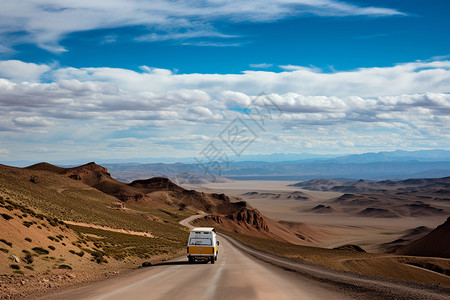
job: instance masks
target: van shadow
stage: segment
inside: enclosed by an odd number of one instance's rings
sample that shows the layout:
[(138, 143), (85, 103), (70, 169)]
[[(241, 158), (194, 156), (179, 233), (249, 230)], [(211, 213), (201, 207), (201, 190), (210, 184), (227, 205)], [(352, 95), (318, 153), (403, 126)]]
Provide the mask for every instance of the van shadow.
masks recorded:
[(201, 261), (197, 261), (190, 263), (187, 261), (178, 261), (166, 262), (154, 263), (150, 263), (144, 262), (142, 265), (142, 267), (147, 267), (164, 266), (183, 265), (190, 265), (203, 264), (207, 264), (208, 262), (207, 260)]

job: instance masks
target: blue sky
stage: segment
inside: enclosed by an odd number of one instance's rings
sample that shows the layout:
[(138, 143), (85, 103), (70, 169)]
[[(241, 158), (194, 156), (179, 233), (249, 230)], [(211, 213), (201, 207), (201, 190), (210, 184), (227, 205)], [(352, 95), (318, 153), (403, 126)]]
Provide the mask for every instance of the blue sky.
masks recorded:
[[(13, 58), (28, 62), (47, 63), (56, 61), (63, 66), (79, 67), (115, 67), (137, 70), (139, 66), (143, 65), (174, 70), (184, 73), (238, 73), (258, 64), (272, 64), (271, 70), (278, 71), (276, 66), (289, 64), (305, 66), (314, 65), (326, 71), (354, 69), (364, 67), (379, 67), (390, 66), (397, 63), (429, 59), (433, 57), (449, 55), (450, 42), (448, 38), (450, 23), (448, 16), (450, 5), (447, 1), (416, 1), (362, 1), (346, 2), (363, 7), (371, 6), (389, 9), (385, 14), (351, 15), (356, 13), (351, 11), (342, 17), (339, 12), (330, 11), (326, 16), (318, 16), (311, 12), (286, 14), (286, 16), (260, 16), (261, 20), (250, 21), (246, 15), (239, 16), (239, 12), (234, 12), (237, 16), (235, 21), (230, 21), (225, 15), (215, 18), (208, 16), (199, 21), (190, 20), (192, 28), (183, 27), (167, 28), (165, 24), (157, 28), (149, 28), (147, 24), (132, 24), (122, 27), (118, 24), (96, 24), (92, 30), (78, 31), (85, 26), (74, 24), (72, 32), (68, 32), (55, 39), (47, 39), (43, 41), (44, 45), (29, 43), (5, 44), (17, 51), (3, 56), (3, 58)], [(50, 35), (59, 35), (61, 33), (48, 30)], [(54, 52), (42, 51), (41, 47), (48, 48)], [(59, 53), (58, 48), (65, 49), (64, 53)]]
[[(221, 138), (221, 133), (237, 118), (245, 121), (255, 138), (245, 150), (246, 154), (271, 153), (357, 153), (386, 150), (449, 149), (450, 105), (450, 5), (449, 1), (393, 0), (389, 1), (289, 0), (262, 1), (252, 0), (244, 2), (232, 0), (198, 1), (138, 0), (66, 1), (44, 0), (12, 1), (0, 0), (0, 118), (0, 161), (31, 160), (103, 159), (147, 157), (197, 157), (213, 142), (224, 152), (233, 152)], [(258, 127), (248, 112), (268, 109), (258, 97), (263, 91), (272, 106), (266, 113), (264, 128)]]

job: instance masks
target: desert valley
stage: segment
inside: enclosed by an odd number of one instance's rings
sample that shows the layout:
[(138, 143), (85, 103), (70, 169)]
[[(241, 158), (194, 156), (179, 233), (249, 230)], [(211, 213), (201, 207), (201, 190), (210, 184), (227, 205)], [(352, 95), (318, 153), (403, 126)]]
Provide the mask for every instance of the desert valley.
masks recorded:
[(44, 162), (23, 168), (18, 168), (2, 165), (0, 172), (1, 220), (1, 293), (3, 298), (28, 298), (111, 277), (116, 277), (142, 266), (150, 266), (185, 254), (185, 245), (189, 229), (178, 223), (191, 216), (193, 226), (213, 226), (220, 232), (252, 248), (289, 260), (304, 262), (339, 271), (396, 280), (404, 280), (429, 285), (450, 286), (449, 220), (450, 210), (450, 178), (374, 181), (363, 180), (344, 182), (336, 180), (320, 179), (300, 182), (272, 181), (229, 181), (220, 183), (184, 184), (180, 186), (163, 177), (135, 180), (129, 183), (123, 183), (114, 179), (106, 168), (93, 163), (65, 169)]

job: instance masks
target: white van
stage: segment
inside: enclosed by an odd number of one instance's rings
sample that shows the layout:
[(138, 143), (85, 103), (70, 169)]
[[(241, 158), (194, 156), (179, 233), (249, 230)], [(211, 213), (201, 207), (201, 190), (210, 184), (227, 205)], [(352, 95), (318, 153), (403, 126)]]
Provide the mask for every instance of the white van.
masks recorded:
[(187, 255), (189, 263), (192, 263), (197, 260), (205, 260), (210, 261), (213, 265), (217, 259), (218, 255), (218, 249), (219, 241), (217, 241), (215, 228), (209, 227), (199, 227), (191, 230), (189, 237), (187, 248)]

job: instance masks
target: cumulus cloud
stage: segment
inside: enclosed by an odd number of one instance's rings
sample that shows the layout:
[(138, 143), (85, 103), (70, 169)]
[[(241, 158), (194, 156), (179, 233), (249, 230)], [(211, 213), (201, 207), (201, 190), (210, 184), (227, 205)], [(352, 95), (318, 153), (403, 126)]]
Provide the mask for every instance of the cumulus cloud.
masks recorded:
[[(142, 66), (140, 71), (106, 68), (60, 68), (53, 66), (42, 66), (46, 78), (39, 81), (40, 75), (32, 76), (33, 81), (28, 82), (16, 77), (0, 78), (0, 129), (3, 141), (8, 141), (8, 150), (12, 153), (14, 148), (9, 148), (11, 142), (17, 140), (17, 135), (21, 135), (23, 143), (37, 143), (36, 147), (53, 147), (51, 140), (75, 140), (101, 148), (110, 144), (118, 145), (123, 137), (147, 140), (144, 147), (150, 147), (152, 141), (164, 140), (175, 145), (171, 140), (197, 136), (208, 136), (212, 141), (233, 120), (238, 117), (255, 126), (254, 131), (260, 130), (251, 119), (253, 114), (271, 109), (270, 117), (266, 119), (264, 132), (256, 132), (262, 138), (255, 141), (255, 147), (267, 148), (268, 143), (274, 151), (289, 152), (292, 147), (315, 149), (323, 147), (329, 150), (364, 146), (370, 152), (386, 143), (398, 148), (437, 145), (444, 148), (450, 140), (450, 61), (445, 61), (407, 63), (385, 68), (372, 68), (333, 73), (318, 73), (313, 70), (297, 68), (283, 72), (247, 71), (240, 74), (176, 74), (168, 70)], [(50, 144), (40, 143), (39, 132), (44, 133)], [(201, 148), (197, 141), (192, 140), (192, 144), (185, 146), (191, 149)], [(265, 91), (267, 95), (259, 96), (261, 91)], [(96, 145), (100, 140), (106, 145)]]
[[(178, 29), (188, 30), (183, 38), (201, 37), (216, 35), (220, 38), (223, 34), (218, 32), (212, 24), (216, 20), (225, 18), (233, 22), (269, 22), (285, 18), (307, 14), (321, 16), (384, 16), (401, 15), (405, 14), (395, 9), (379, 7), (363, 7), (343, 1), (333, 0), (279, 0), (271, 1), (251, 0), (243, 2), (235, 0), (227, 1), (162, 0), (158, 1), (124, 0), (94, 1), (18, 0), (12, 1), (2, 0), (0, 14), (0, 36), (4, 44), (0, 46), (0, 50), (7, 51), (16, 44), (32, 42), (43, 48), (53, 52), (63, 52), (67, 50), (57, 43), (65, 36), (71, 33), (89, 30), (141, 25), (148, 27), (150, 33), (137, 38), (141, 40), (152, 41), (179, 38), (182, 33)], [(19, 32), (26, 33), (22, 35), (14, 34)]]
[(262, 92), (282, 94), (292, 92), (303, 95), (346, 96), (356, 95), (366, 97), (431, 92), (450, 92), (450, 61), (435, 61), (431, 62), (416, 62), (399, 64), (392, 67), (378, 68), (363, 68), (344, 72), (326, 73), (318, 72), (315, 68), (307, 67), (293, 67), (288, 71), (281, 72), (259, 71), (245, 71), (240, 74), (174, 74), (169, 70), (141, 67), (146, 72), (137, 72), (125, 69), (111, 68), (62, 68), (54, 70), (52, 74), (55, 80), (74, 79), (81, 81), (97, 81), (113, 83), (122, 89), (137, 91), (150, 91), (158, 93), (162, 93), (166, 91), (182, 89), (195, 89), (204, 91), (210, 94), (216, 94), (228, 90), (252, 95), (256, 95)]
[(39, 81), (43, 74), (51, 69), (51, 67), (47, 65), (42, 65), (44, 64), (39, 65), (34, 63), (26, 63), (21, 61), (15, 60), (9, 60), (7, 61), (0, 61), (0, 77), (1, 77), (15, 81), (22, 81), (35, 82)]
[[(156, 120), (215, 121), (225, 119), (231, 109), (249, 107), (262, 90), (269, 93), (270, 100), (282, 111), (289, 122), (303, 120), (310, 123), (329, 123), (345, 120), (373, 122), (400, 119), (408, 112), (422, 115), (445, 116), (450, 112), (449, 99), (450, 61), (408, 63), (386, 68), (372, 68), (336, 73), (318, 73), (308, 68), (294, 68), (288, 72), (245, 71), (241, 74), (175, 74), (168, 70), (142, 66), (140, 72), (123, 69), (103, 68), (52, 68), (48, 66), (22, 65), (38, 71), (32, 77), (37, 80), (41, 71), (45, 71), (48, 78), (53, 78), (54, 82), (24, 82), (13, 76), (9, 79), (0, 78), (0, 104), (9, 115), (16, 117), (13, 123), (19, 126), (49, 126), (50, 122), (38, 118), (81, 119), (111, 119), (115, 112), (114, 118), (132, 120)], [(16, 61), (3, 61), (0, 66), (11, 64), (22, 66)]]

